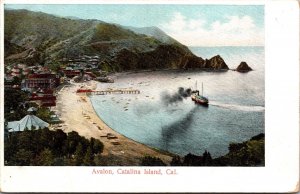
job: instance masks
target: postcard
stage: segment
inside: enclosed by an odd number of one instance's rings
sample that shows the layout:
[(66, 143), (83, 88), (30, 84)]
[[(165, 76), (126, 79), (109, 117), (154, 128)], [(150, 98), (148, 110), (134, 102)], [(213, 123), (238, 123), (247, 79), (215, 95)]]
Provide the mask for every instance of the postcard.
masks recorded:
[(29, 1), (7, 0), (1, 4), (1, 50), (1, 128), (1, 191), (6, 192), (295, 192), (299, 191), (299, 8), (297, 1), (189, 1), (73, 1), (69, 2), (51, 1)]

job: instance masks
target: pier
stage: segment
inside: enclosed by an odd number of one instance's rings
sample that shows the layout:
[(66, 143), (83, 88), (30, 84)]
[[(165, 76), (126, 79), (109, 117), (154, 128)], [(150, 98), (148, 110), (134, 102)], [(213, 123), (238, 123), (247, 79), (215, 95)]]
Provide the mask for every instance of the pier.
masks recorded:
[(111, 89), (103, 90), (99, 90), (83, 89), (81, 88), (77, 90), (76, 93), (84, 93), (88, 95), (99, 95), (116, 94), (140, 94), (140, 90), (136, 89)]
[(87, 95), (101, 95), (116, 94), (140, 94), (140, 90), (134, 89), (117, 89), (115, 90), (95, 90), (86, 92)]

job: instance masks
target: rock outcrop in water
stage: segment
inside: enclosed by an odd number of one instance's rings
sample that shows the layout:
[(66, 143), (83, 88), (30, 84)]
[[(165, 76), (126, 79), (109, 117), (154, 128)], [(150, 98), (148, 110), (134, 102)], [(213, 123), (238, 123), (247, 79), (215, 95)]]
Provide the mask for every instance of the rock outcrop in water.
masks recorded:
[(243, 61), (244, 62), (239, 63), (241, 64), (236, 68), (236, 71), (243, 73), (245, 73), (253, 70), (252, 69), (252, 68), (248, 66), (248, 64), (247, 63)]
[(204, 63), (204, 68), (216, 70), (227, 70), (229, 69), (227, 65), (223, 59), (222, 59), (220, 55), (216, 55), (218, 56), (215, 56), (208, 60), (207, 58)]

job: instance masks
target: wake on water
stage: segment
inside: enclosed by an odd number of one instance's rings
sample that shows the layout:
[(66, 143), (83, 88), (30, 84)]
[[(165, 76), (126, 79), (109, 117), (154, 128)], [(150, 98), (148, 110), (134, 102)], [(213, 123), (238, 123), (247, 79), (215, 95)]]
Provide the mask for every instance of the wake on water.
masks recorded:
[(231, 110), (235, 110), (251, 112), (263, 112), (265, 109), (265, 107), (261, 106), (248, 106), (244, 105), (232, 104), (223, 103), (215, 101), (210, 101), (209, 104), (210, 105), (216, 106), (222, 108), (230, 109)]

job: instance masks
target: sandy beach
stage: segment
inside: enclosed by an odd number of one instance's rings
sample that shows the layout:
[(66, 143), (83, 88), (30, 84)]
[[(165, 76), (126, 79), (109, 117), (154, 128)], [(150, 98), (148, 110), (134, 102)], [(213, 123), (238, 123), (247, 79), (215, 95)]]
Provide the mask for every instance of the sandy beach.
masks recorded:
[[(57, 94), (57, 105), (53, 110), (57, 112), (63, 122), (62, 129), (66, 132), (76, 131), (80, 135), (89, 139), (92, 137), (100, 140), (104, 145), (104, 150), (102, 154), (103, 158), (103, 165), (140, 165), (141, 157), (148, 155), (161, 158), (164, 162), (169, 163), (171, 160), (171, 156), (160, 151), (151, 148), (140, 143), (134, 141), (118, 133), (105, 124), (98, 116), (94, 110), (89, 98), (83, 94), (77, 94), (76, 90), (83, 86), (87, 88), (95, 89), (97, 82), (93, 81), (82, 83), (74, 83), (64, 86)], [(112, 139), (107, 138), (107, 134), (112, 134)]]

